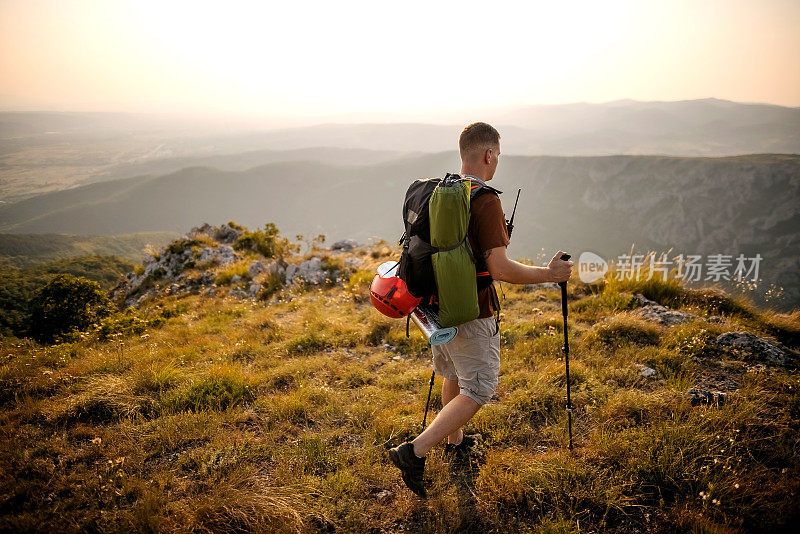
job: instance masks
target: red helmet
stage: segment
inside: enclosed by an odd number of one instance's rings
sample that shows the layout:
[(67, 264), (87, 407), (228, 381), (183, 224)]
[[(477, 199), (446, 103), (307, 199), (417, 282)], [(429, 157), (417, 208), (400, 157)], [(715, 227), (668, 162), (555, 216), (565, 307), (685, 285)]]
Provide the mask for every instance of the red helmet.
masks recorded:
[(390, 318), (399, 318), (409, 314), (415, 309), (422, 299), (413, 296), (408, 290), (405, 282), (396, 276), (397, 262), (388, 262), (381, 265), (370, 286), (370, 296), (372, 304), (379, 311)]

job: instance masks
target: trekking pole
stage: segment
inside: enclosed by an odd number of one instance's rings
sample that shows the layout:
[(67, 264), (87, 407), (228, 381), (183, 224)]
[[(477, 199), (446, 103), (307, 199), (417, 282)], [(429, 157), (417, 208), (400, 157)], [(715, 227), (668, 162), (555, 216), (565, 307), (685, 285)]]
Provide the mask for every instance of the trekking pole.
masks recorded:
[[(567, 301), (567, 281), (557, 283), (561, 289), (561, 295), (563, 322), (564, 340), (563, 351), (565, 356), (566, 374), (567, 398), (567, 404), (566, 408), (568, 416), (569, 450), (573, 451), (572, 430), (572, 413), (573, 409), (571, 404), (570, 391), (569, 362), (568, 328), (567, 321), (568, 314)], [(570, 260), (570, 254), (563, 254), (560, 259), (564, 261)]]
[(426, 425), (426, 421), (432, 389), (433, 385), (434, 385), (435, 371), (433, 371), (430, 380), (429, 386), (429, 390), (426, 403), (424, 415), (422, 423), (422, 429), (424, 430)]

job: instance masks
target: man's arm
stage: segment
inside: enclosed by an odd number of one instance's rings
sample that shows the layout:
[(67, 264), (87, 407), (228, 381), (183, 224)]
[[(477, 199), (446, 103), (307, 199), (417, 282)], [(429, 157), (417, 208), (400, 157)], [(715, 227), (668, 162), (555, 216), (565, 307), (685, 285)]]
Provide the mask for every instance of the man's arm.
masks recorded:
[(547, 282), (560, 282), (568, 280), (570, 276), (573, 262), (559, 259), (565, 252), (559, 250), (546, 267), (528, 266), (507, 258), (506, 246), (489, 249), (485, 253), (486, 265), (493, 279), (516, 284), (531, 284)]

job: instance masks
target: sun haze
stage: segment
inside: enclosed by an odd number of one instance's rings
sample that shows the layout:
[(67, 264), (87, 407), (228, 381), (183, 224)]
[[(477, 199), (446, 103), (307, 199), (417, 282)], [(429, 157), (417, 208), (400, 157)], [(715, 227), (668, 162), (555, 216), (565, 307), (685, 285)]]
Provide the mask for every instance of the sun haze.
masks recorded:
[(626, 98), (642, 100), (673, 100), (709, 97), (800, 106), (800, 4), (792, 0), (623, 2), (403, 2), (402, 6), (383, 2), (202, 2), (6, 0), (0, 6), (0, 106), (4, 109), (48, 109), (277, 114), (307, 116), (380, 110), (396, 112), (586, 101), (597, 102)]

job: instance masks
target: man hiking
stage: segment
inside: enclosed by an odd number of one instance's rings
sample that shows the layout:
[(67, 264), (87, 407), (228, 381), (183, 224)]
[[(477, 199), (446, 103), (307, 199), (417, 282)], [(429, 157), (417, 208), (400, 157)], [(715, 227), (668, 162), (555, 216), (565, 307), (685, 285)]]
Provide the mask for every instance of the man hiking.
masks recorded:
[[(410, 489), (423, 498), (426, 494), (423, 477), (426, 454), (438, 443), (447, 437), (446, 453), (461, 456), (473, 445), (475, 437), (464, 435), (462, 428), (493, 395), (497, 385), (500, 365), (500, 341), (498, 324), (493, 316), (499, 307), (493, 285), (478, 291), (479, 318), (458, 325), (458, 334), (449, 344), (432, 347), (434, 371), (444, 378), (441, 393), (443, 407), (431, 424), (414, 440), (390, 449), (389, 458), (401, 471), (403, 480)], [(565, 253), (559, 250), (546, 267), (528, 266), (509, 259), (505, 253), (509, 240), (504, 214), (499, 197), (495, 194), (482, 194), (471, 203), (468, 231), (468, 241), (478, 263), (484, 263), (493, 280), (519, 284), (568, 281), (573, 263), (559, 259)], [(499, 132), (487, 123), (477, 122), (466, 127), (460, 135), (459, 146), (462, 163), (461, 176), (482, 183), (490, 181), (495, 173), (500, 156)]]

